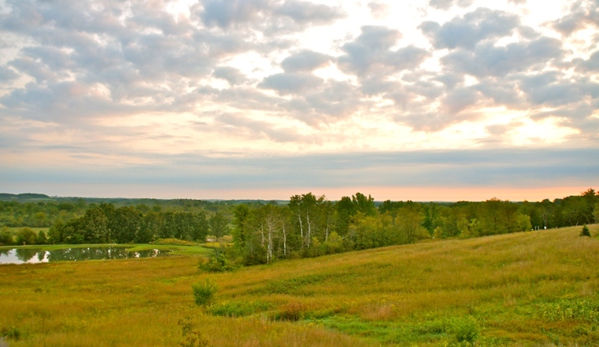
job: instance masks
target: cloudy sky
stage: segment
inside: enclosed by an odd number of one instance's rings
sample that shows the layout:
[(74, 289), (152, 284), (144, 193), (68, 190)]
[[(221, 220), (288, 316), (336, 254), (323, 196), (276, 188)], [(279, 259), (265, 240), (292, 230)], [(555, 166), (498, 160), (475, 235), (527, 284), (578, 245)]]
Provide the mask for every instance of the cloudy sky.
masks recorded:
[(113, 0), (0, 0), (0, 191), (14, 193), (37, 192), (60, 196), (287, 199), (291, 195), (311, 191), (334, 199), (360, 191), (381, 200), (483, 200), (493, 197), (513, 200), (555, 198), (578, 193), (599, 184), (599, 1), (493, 0), (348, 1), (334, 0)]

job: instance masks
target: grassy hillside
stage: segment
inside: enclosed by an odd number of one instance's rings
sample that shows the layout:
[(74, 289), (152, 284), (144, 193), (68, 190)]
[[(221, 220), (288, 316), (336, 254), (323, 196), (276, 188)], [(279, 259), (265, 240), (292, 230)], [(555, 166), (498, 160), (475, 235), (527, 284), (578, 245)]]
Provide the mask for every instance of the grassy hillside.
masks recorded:
[[(590, 346), (599, 344), (599, 225), (592, 225), (592, 238), (579, 238), (580, 227), (461, 240), (439, 241), (369, 250), (311, 259), (280, 262), (269, 266), (259, 266), (223, 274), (204, 274), (197, 271), (198, 258), (186, 256), (146, 259), (0, 266), (0, 329), (10, 336), (10, 346), (175, 346), (181, 341), (183, 326), (198, 331), (211, 346), (374, 346), (399, 345), (438, 346), (474, 343), (478, 346), (509, 345), (529, 346), (550, 345)], [(197, 307), (193, 302), (191, 285), (209, 278), (219, 286), (214, 305), (208, 308)]]

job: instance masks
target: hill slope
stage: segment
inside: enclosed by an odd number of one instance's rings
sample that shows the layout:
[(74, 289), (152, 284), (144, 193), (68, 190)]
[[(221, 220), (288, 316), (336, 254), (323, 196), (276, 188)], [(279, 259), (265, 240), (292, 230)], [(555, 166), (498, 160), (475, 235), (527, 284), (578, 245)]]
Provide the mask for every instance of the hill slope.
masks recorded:
[[(599, 241), (596, 237), (599, 227), (595, 225), (590, 227), (594, 238), (579, 238), (580, 227), (461, 240), (438, 241), (355, 252), (319, 258), (288, 261), (216, 275), (197, 273), (197, 258), (190, 257), (12, 266), (0, 266), (0, 330), (17, 329), (22, 337), (10, 341), (11, 347), (34, 345), (57, 346), (95, 345), (117, 346), (176, 345), (181, 339), (181, 327), (176, 324), (183, 317), (190, 316), (186, 324), (200, 332), (212, 346), (275, 346), (446, 345), (475, 342), (477, 346), (506, 345), (599, 345)], [(214, 305), (206, 309), (194, 306), (190, 285), (210, 277), (219, 287)]]

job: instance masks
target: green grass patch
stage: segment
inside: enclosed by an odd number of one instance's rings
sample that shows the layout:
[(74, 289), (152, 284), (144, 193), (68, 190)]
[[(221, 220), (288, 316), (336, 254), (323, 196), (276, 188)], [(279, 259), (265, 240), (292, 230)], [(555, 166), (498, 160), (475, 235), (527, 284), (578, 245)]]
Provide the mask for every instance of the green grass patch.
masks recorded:
[(152, 242), (152, 244), (159, 245), (168, 245), (189, 246), (193, 246), (198, 244), (191, 241), (182, 240), (174, 238), (162, 238)]
[(207, 313), (215, 316), (232, 317), (243, 317), (253, 315), (267, 311), (271, 309), (273, 305), (267, 302), (257, 300), (249, 301), (241, 301), (238, 300), (234, 301), (224, 301), (213, 305), (207, 309)]

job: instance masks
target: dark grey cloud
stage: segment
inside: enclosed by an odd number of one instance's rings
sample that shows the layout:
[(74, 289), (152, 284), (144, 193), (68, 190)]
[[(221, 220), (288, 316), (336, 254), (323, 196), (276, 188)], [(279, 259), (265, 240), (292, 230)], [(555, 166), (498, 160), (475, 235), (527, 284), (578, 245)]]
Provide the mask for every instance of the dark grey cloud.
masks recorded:
[(316, 88), (323, 83), (322, 79), (311, 74), (298, 72), (299, 73), (281, 73), (272, 75), (265, 78), (262, 82), (257, 85), (261, 88), (275, 90), (282, 94), (291, 94), (303, 92)]
[(295, 99), (289, 102), (280, 103), (282, 107), (299, 119), (310, 125), (316, 126), (333, 121), (346, 118), (364, 108), (368, 107), (368, 103), (361, 100), (362, 95), (354, 86), (347, 82), (333, 80), (328, 82), (318, 89), (311, 90), (303, 95), (303, 97)]
[(401, 87), (400, 83), (395, 81), (390, 81), (375, 77), (373, 78), (362, 79), (360, 89), (360, 91), (366, 95), (371, 96), (383, 94), (391, 92), (397, 90)]
[(463, 88), (457, 88), (449, 92), (446, 96), (441, 99), (442, 104), (445, 112), (449, 114), (455, 114), (460, 112), (469, 107), (474, 106), (479, 99), (479, 95), (477, 91), (472, 88), (465, 87)]
[(403, 70), (416, 68), (421, 63), (431, 54), (428, 51), (414, 46), (403, 47), (394, 51), (390, 49), (401, 37), (401, 33), (395, 30), (379, 26), (365, 26), (361, 28), (361, 34), (354, 40), (343, 45), (342, 49), (346, 54), (338, 57), (338, 65), (346, 72), (363, 76), (374, 73), (385, 76), (389, 74)]
[[(0, 25), (7, 31), (31, 41), (26, 47), (22, 48), (16, 58), (8, 62), (10, 69), (18, 74), (31, 76), (36, 82), (19, 89), (13, 89), (0, 100), (4, 106), (17, 107), (11, 113), (36, 119), (73, 117), (84, 118), (92, 116), (109, 115), (163, 110), (186, 111), (199, 100), (192, 99), (198, 95), (188, 92), (190, 83), (210, 75), (217, 65), (220, 59), (249, 50), (259, 51), (265, 47), (245, 40), (243, 36), (220, 32), (213, 32), (196, 26), (184, 19), (176, 20), (161, 9), (161, 0), (151, 7), (137, 1), (123, 3), (106, 1), (99, 3), (104, 9), (98, 9), (96, 1), (84, 1), (61, 3), (24, 1), (8, 1), (11, 13), (0, 15)], [(94, 89), (100, 87), (108, 89), (109, 95), (100, 97)], [(130, 8), (130, 15), (120, 18)], [(242, 80), (244, 76), (236, 76), (237, 81)]]
[(47, 65), (38, 63), (37, 61), (32, 59), (28, 57), (24, 57), (13, 60), (8, 64), (15, 69), (20, 72), (28, 75), (34, 78), (37, 83), (44, 83), (50, 81), (52, 82), (57, 80), (60, 78), (64, 78), (68, 76), (66, 71), (54, 70), (49, 68)]
[(244, 1), (246, 0), (207, 0), (203, 2), (203, 12), (201, 12), (200, 16), (204, 23), (209, 26), (218, 26), (224, 29), (226, 29), (235, 24), (249, 22), (259, 16), (262, 11), (267, 11), (271, 4), (266, 0)]
[(595, 72), (599, 71), (599, 50), (597, 51), (596, 51), (586, 60), (581, 59), (577, 59), (573, 62), (578, 70), (582, 72)]
[(13, 168), (2, 166), (0, 172), (3, 178), (0, 188), (4, 191), (11, 191), (17, 187), (45, 187), (50, 190), (60, 186), (60, 191), (44, 191), (59, 195), (71, 190), (78, 191), (77, 196), (88, 195), (82, 192), (82, 185), (100, 185), (104, 191), (115, 189), (124, 195), (123, 186), (133, 184), (161, 185), (170, 188), (190, 190), (263, 188), (268, 189), (304, 189), (308, 187), (320, 187), (324, 188), (343, 187), (417, 186), (424, 187), (488, 187), (538, 188), (550, 186), (586, 186), (595, 181), (599, 166), (595, 158), (599, 157), (599, 151), (595, 148), (522, 150), (516, 149), (437, 151), (427, 151), (352, 153), (329, 155), (261, 156), (242, 158), (229, 155), (211, 156), (201, 153), (193, 153), (178, 155), (153, 155), (150, 159), (156, 159), (169, 165), (140, 165), (132, 162), (120, 169), (98, 166), (82, 166), (66, 170), (62, 167), (44, 168), (44, 175), (39, 175), (40, 167), (35, 165), (31, 168)]
[(46, 84), (48, 86), (28, 85), (24, 88), (14, 90), (9, 94), (0, 97), (0, 103), (8, 109), (0, 111), (0, 113), (32, 119), (50, 121), (58, 121), (62, 122), (80, 120), (91, 117), (121, 115), (137, 111), (150, 110), (148, 108), (117, 104), (107, 99), (94, 95), (92, 88), (86, 85), (75, 82), (58, 82)]
[(531, 104), (538, 105), (558, 106), (573, 105), (577, 103), (585, 101), (586, 98), (595, 99), (599, 98), (599, 84), (590, 80), (589, 78), (585, 77), (574, 79), (565, 76), (562, 72), (547, 72), (531, 76), (518, 76), (519, 89), (524, 93)]
[(447, 88), (451, 89), (457, 84), (462, 82), (463, 80), (463, 75), (459, 73), (451, 73), (449, 72), (435, 77), (435, 80), (440, 82), (444, 84)]
[(585, 28), (589, 26), (599, 27), (599, 3), (595, 0), (580, 0), (572, 3), (571, 8), (571, 12), (559, 19), (551, 22), (552, 27), (564, 35), (568, 36), (577, 31)]
[(290, 18), (297, 23), (306, 24), (324, 24), (332, 22), (340, 18), (344, 17), (343, 11), (339, 8), (330, 7), (322, 4), (316, 4), (306, 1), (290, 0), (286, 0), (282, 5), (274, 10), (274, 14), (285, 16)]
[(254, 28), (269, 32), (268, 27), (273, 25), (276, 27), (279, 20), (285, 21), (286, 19), (296, 24), (292, 30), (301, 30), (305, 29), (307, 25), (320, 25), (329, 23), (345, 16), (344, 12), (340, 8), (332, 7), (321, 4), (315, 4), (307, 1), (291, 0), (287, 0), (283, 2), (272, 0), (254, 0), (250, 1), (240, 0), (206, 0), (196, 5), (203, 7), (199, 11), (199, 15), (202, 21), (209, 27), (217, 26), (225, 30), (234, 27), (239, 27), (245, 25), (250, 25)]
[(417, 66), (428, 57), (431, 56), (429, 52), (423, 49), (413, 46), (408, 46), (399, 49), (395, 51), (389, 52), (385, 57), (385, 64), (392, 67), (396, 70), (404, 70), (413, 68)]
[(282, 100), (279, 98), (266, 95), (255, 88), (244, 86), (242, 87), (231, 88), (220, 91), (212, 88), (201, 88), (198, 92), (209, 96), (213, 101), (242, 110), (271, 111), (278, 111), (278, 105)]
[(507, 106), (511, 108), (522, 108), (524, 101), (519, 91), (518, 86), (515, 80), (507, 80), (490, 77), (479, 80), (481, 81), (473, 88), (486, 97), (492, 99), (495, 105), (500, 105)]
[(214, 77), (222, 79), (228, 81), (231, 86), (235, 85), (240, 84), (246, 81), (246, 77), (239, 70), (232, 67), (220, 66), (215, 68), (212, 74)]
[(475, 11), (468, 13), (462, 17), (457, 17), (448, 22), (441, 25), (435, 22), (423, 22), (419, 27), (428, 38), (431, 39), (433, 45), (438, 49), (447, 48), (452, 49), (459, 48), (472, 49), (478, 43), (484, 40), (497, 38), (509, 35), (519, 26), (519, 20), (516, 15), (500, 11), (491, 10), (486, 8), (478, 8)]
[(7, 67), (1, 66), (0, 67), (0, 81), (7, 81), (12, 80), (18, 77), (19, 75), (13, 70)]
[(216, 121), (220, 123), (226, 127), (227, 132), (233, 131), (236, 137), (255, 139), (263, 137), (266, 137), (276, 142), (298, 142), (303, 140), (303, 137), (299, 135), (292, 128), (280, 128), (266, 122), (253, 120), (253, 119), (236, 114), (224, 113), (217, 117)]
[(504, 47), (498, 47), (493, 45), (493, 43), (482, 43), (478, 45), (471, 51), (460, 49), (453, 51), (441, 59), (442, 63), (448, 68), (454, 71), (481, 77), (490, 76), (503, 76), (510, 73), (527, 71), (532, 68), (538, 68), (543, 67), (553, 61), (562, 57), (563, 53), (561, 42), (552, 38), (542, 37), (538, 39), (530, 42), (523, 42), (511, 43)]
[(385, 50), (389, 48), (395, 44), (397, 40), (401, 38), (401, 34), (399, 31), (382, 26), (363, 26), (361, 29), (361, 33), (354, 42), (359, 45), (367, 47), (372, 50)]
[(308, 50), (302, 50), (284, 59), (281, 63), (281, 67), (287, 72), (300, 72), (298, 71), (310, 72), (315, 69), (322, 67), (328, 64), (332, 59), (330, 56), (320, 53)]

